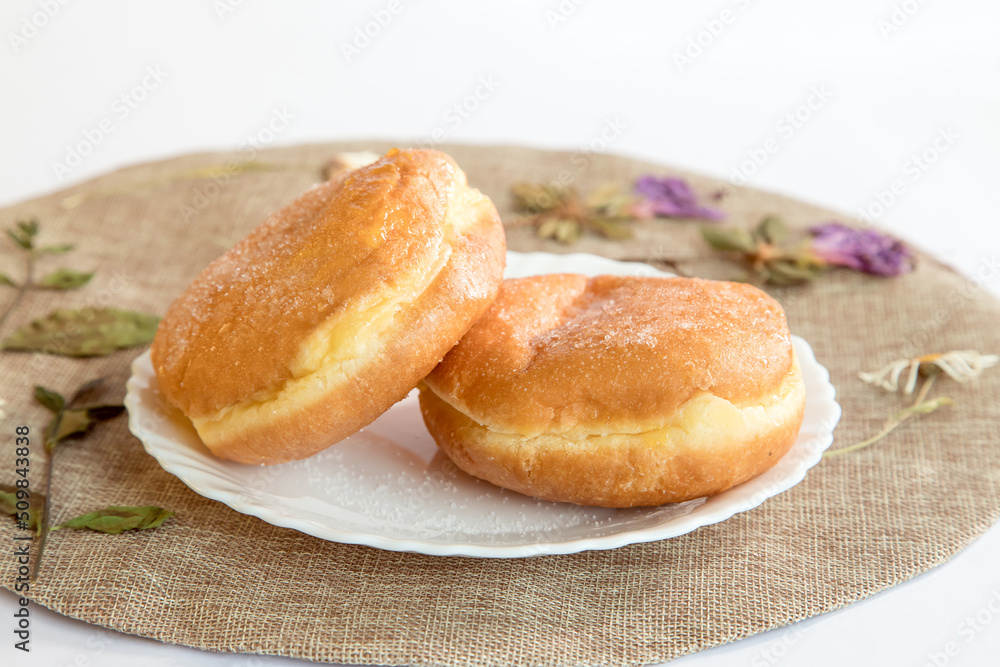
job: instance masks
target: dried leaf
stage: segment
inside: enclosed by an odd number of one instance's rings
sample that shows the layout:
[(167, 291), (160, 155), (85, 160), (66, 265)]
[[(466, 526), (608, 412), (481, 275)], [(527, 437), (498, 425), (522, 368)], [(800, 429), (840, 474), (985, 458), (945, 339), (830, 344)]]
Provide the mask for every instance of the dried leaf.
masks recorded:
[(768, 262), (767, 267), (769, 271), (769, 281), (774, 284), (785, 285), (793, 285), (807, 282), (815, 278), (820, 273), (817, 269), (807, 266), (800, 265), (792, 261), (782, 260)]
[(86, 408), (88, 416), (95, 421), (101, 421), (111, 419), (118, 416), (123, 413), (125, 409), (123, 405), (99, 405)]
[(565, 244), (572, 244), (579, 240), (582, 234), (581, 226), (576, 220), (558, 220), (555, 233), (555, 240)]
[(598, 187), (587, 199), (582, 201), (574, 189), (534, 183), (517, 183), (511, 190), (518, 206), (526, 212), (539, 237), (545, 239), (552, 239), (567, 245), (577, 242), (588, 229), (609, 239), (630, 239), (632, 232), (626, 221), (633, 216), (629, 209), (634, 200), (633, 195), (620, 193), (612, 183)]
[(42, 278), (38, 283), (40, 287), (59, 290), (65, 290), (77, 288), (82, 286), (89, 282), (94, 275), (94, 272), (86, 273), (78, 272), (71, 269), (59, 269)]
[(74, 244), (59, 244), (57, 245), (44, 246), (36, 250), (38, 254), (62, 254), (74, 249)]
[(556, 208), (563, 202), (567, 195), (560, 187), (523, 182), (514, 184), (511, 189), (517, 206), (530, 213), (546, 212)]
[(22, 233), (18, 233), (12, 229), (8, 229), (7, 232), (8, 236), (21, 248), (27, 250), (31, 250), (33, 246), (33, 242), (31, 237)]
[(48, 389), (40, 385), (34, 386), (34, 398), (44, 406), (53, 412), (58, 413), (65, 409), (66, 402), (63, 396), (57, 392)]
[(702, 226), (701, 231), (703, 237), (707, 243), (717, 250), (726, 251), (735, 251), (748, 253), (755, 252), (756, 244), (750, 233), (741, 228), (722, 229), (714, 227)]
[(116, 350), (149, 343), (154, 337), (159, 318), (149, 314), (106, 308), (87, 308), (78, 310), (60, 309), (18, 330), (4, 341), (0, 349), (38, 352), (79, 357), (108, 355)]
[(124, 405), (99, 405), (82, 408), (67, 409), (58, 414), (49, 424), (46, 429), (46, 446), (49, 451), (56, 445), (70, 437), (87, 433), (97, 422), (114, 418), (124, 412)]
[(174, 516), (174, 512), (153, 506), (110, 506), (103, 509), (76, 517), (51, 529), (53, 530), (68, 529), (88, 529), (107, 534), (119, 534), (127, 530), (133, 530), (154, 529), (160, 527), (168, 517)]
[(8, 276), (6, 274), (0, 273), (0, 285), (4, 285), (12, 287), (18, 287), (18, 284), (14, 281)]
[(948, 397), (940, 397), (921, 402), (904, 409), (897, 413), (892, 420), (901, 421), (914, 414), (928, 414), (933, 412), (942, 407), (953, 405), (954, 401)]
[(610, 218), (595, 217), (588, 220), (588, 226), (603, 236), (610, 239), (617, 240), (622, 240), (630, 238), (633, 236), (631, 228), (621, 220)]
[(781, 287), (789, 287), (803, 284), (803, 280), (788, 277), (778, 272), (771, 271), (767, 266), (758, 272), (758, 279), (762, 282)]
[(70, 400), (68, 405), (72, 407), (78, 406), (82, 402), (88, 399), (93, 398), (99, 388), (103, 386), (105, 379), (104, 377), (97, 377), (86, 382), (78, 388)]
[(627, 193), (621, 192), (616, 185), (608, 183), (600, 186), (587, 197), (584, 203), (587, 208), (602, 213), (607, 217), (624, 217), (630, 205), (635, 201), (635, 197)]
[(45, 433), (47, 450), (51, 451), (54, 446), (70, 436), (84, 434), (94, 425), (95, 420), (91, 418), (87, 409), (72, 409), (61, 412), (49, 422)]
[(604, 183), (596, 188), (585, 200), (585, 204), (589, 207), (600, 208), (615, 200), (616, 198), (622, 196), (617, 186), (612, 183)]
[(556, 233), (559, 223), (559, 219), (555, 218), (548, 218), (538, 225), (536, 232), (537, 236), (542, 239), (555, 239)]
[(39, 224), (36, 218), (25, 221), (19, 221), (16, 223), (18, 227), (25, 236), (29, 238), (32, 238), (37, 235), (39, 228)]
[(755, 236), (766, 243), (774, 245), (782, 243), (788, 237), (788, 230), (785, 224), (778, 218), (774, 216), (767, 216), (762, 221), (754, 232)]
[[(30, 491), (27, 498), (29, 504), (27, 510), (21, 510), (17, 509), (18, 496), (18, 489), (14, 486), (6, 484), (0, 484), (0, 512), (11, 515), (18, 519), (23, 529), (30, 530), (36, 530), (40, 525), (45, 503), (45, 495)], [(20, 515), (24, 512), (28, 513), (26, 517)]]

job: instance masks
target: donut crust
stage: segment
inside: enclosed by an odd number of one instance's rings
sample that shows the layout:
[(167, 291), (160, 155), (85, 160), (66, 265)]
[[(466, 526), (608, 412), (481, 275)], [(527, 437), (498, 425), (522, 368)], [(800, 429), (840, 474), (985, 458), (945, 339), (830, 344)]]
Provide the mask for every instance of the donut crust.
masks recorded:
[(495, 297), (505, 262), (505, 241), (500, 217), (489, 199), (467, 185), (464, 173), (447, 154), (431, 150), (393, 151), (371, 165), (337, 175), (281, 209), (204, 270), (168, 310), (152, 345), (152, 358), (163, 396), (188, 416), (209, 450), (223, 458), (248, 463), (275, 463), (308, 457), (359, 430), (406, 395), (463, 335)]
[(803, 418), (805, 392), (782, 309), (771, 297), (749, 285), (681, 278), (596, 277), (563, 274), (504, 281), (496, 302), (421, 385), (421, 410), (429, 430), (443, 451), (464, 471), (509, 489), (542, 499), (610, 507), (652, 506), (720, 493), (769, 469), (794, 444)]

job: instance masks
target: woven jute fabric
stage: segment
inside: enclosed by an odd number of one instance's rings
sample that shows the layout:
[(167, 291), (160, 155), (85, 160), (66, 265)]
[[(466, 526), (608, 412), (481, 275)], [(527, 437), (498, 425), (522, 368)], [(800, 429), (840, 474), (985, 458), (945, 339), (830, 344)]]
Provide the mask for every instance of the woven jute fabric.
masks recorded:
[[(823, 461), (801, 483), (756, 509), (674, 539), (605, 551), (509, 560), (424, 556), (328, 542), (263, 522), (200, 496), (158, 466), (129, 432), (124, 417), (102, 425), (82, 443), (63, 445), (56, 456), (54, 522), (107, 505), (157, 505), (177, 511), (163, 529), (112, 536), (68, 530), (51, 534), (41, 577), (28, 597), (62, 614), (137, 635), (216, 651), (265, 653), (352, 664), (449, 665), (645, 665), (731, 641), (851, 604), (943, 563), (985, 531), (1000, 514), (1000, 372), (990, 371), (968, 386), (940, 379), (932, 394), (953, 397), (955, 405), (908, 422), (871, 449)], [(31, 216), (40, 219), (42, 243), (75, 243), (72, 253), (40, 260), (39, 273), (58, 266), (97, 271), (92, 283), (77, 291), (29, 293), (4, 325), (3, 335), (54, 308), (104, 305), (161, 313), (202, 268), (266, 216), (317, 181), (323, 164), (338, 151), (389, 148), (384, 142), (352, 142), (248, 152), (192, 155), (124, 169), (58, 193), (0, 211), (2, 227)], [(835, 270), (808, 286), (771, 290), (787, 309), (791, 329), (812, 343), (819, 361), (829, 368), (843, 411), (833, 447), (865, 439), (912, 399), (871, 388), (856, 376), (900, 357), (960, 348), (1000, 353), (1000, 305), (975, 284), (924, 255), (915, 272), (892, 280)], [(509, 189), (513, 181), (561, 181), (585, 191), (610, 180), (626, 189), (640, 173), (683, 175), (704, 196), (721, 186), (712, 179), (622, 157), (501, 147), (442, 145), (466, 171), (471, 183), (492, 197), (507, 220), (515, 220)], [(14, 481), (14, 428), (29, 424), (37, 451), (48, 413), (30, 399), (36, 382), (67, 393), (93, 376), (109, 377), (107, 400), (121, 399), (135, 349), (84, 360), (36, 354), (0, 353), (3, 455), (0, 481)], [(695, 223), (657, 220), (635, 223), (635, 238), (621, 243), (588, 237), (570, 248), (713, 278), (736, 278), (740, 268), (707, 250)], [(845, 216), (773, 194), (737, 188), (722, 202), (731, 223), (749, 225), (772, 213), (799, 227)], [(565, 252), (567, 247), (536, 239), (529, 228), (510, 226), (507, 243), (512, 250)], [(4, 272), (20, 278), (17, 250), (5, 243), (0, 255)], [(0, 557), (0, 585), (13, 589), (16, 561)], [(11, 521), (0, 521), (0, 542), (22, 533)], [(31, 475), (41, 484), (41, 457), (34, 457)], [(14, 289), (2, 288), (2, 308), (11, 304)]]

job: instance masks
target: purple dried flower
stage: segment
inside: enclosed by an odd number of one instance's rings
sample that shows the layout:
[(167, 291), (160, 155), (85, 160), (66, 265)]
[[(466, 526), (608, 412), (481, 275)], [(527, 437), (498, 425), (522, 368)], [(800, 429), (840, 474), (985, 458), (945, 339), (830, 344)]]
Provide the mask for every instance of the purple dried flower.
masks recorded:
[(901, 242), (892, 237), (872, 229), (857, 229), (834, 221), (811, 227), (810, 231), (814, 236), (811, 247), (815, 254), (829, 264), (844, 266), (870, 274), (885, 276), (895, 276), (912, 271), (914, 264), (914, 258), (911, 251)]
[(652, 217), (693, 218), (717, 221), (725, 217), (722, 212), (699, 204), (696, 196), (687, 183), (682, 178), (670, 177), (659, 178), (652, 175), (644, 175), (636, 181), (635, 192), (644, 199), (632, 206), (632, 213), (638, 217)]

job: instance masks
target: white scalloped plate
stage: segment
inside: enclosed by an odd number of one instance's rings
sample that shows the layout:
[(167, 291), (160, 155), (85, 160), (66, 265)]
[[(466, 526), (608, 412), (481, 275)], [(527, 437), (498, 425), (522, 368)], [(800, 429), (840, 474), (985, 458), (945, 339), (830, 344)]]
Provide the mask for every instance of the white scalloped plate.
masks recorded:
[[(656, 508), (616, 510), (534, 500), (464, 474), (439, 451), (423, 424), (414, 392), (359, 433), (306, 460), (268, 467), (251, 466), (220, 460), (209, 453), (185, 417), (161, 401), (148, 352), (134, 360), (125, 403), (129, 412), (129, 427), (160, 465), (200, 494), (272, 524), (290, 528), (327, 540), (430, 555), (510, 558), (616, 548), (625, 545), (675, 537), (755, 507), (800, 482), (833, 441), (832, 433), (841, 413), (827, 370), (817, 362), (807, 341), (793, 336), (807, 391), (805, 418), (797, 443), (773, 468), (756, 478), (717, 496)], [(590, 274), (666, 275), (644, 264), (619, 262), (588, 254), (509, 253), (506, 277), (563, 272)]]

